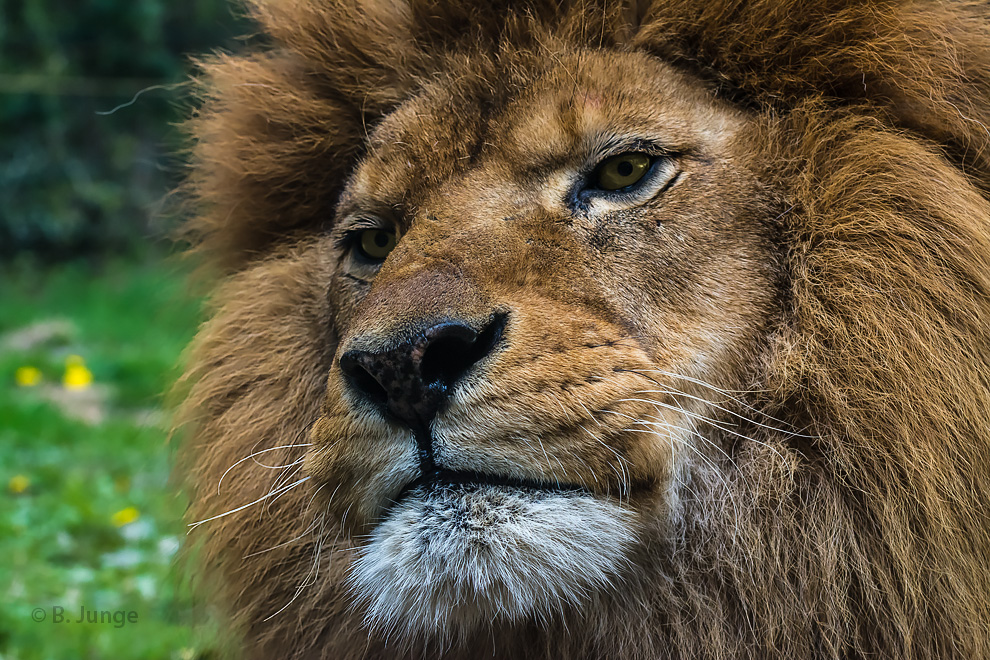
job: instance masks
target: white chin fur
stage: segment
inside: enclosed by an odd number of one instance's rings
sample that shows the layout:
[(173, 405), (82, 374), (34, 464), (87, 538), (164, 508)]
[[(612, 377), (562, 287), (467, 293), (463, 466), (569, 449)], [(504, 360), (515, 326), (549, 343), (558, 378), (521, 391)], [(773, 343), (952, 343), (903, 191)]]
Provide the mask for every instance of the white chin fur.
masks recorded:
[(624, 563), (634, 535), (630, 512), (616, 504), (581, 494), (540, 492), (502, 486), (451, 486), (415, 491), (396, 505), (376, 528), (355, 559), (350, 577), (352, 591), (367, 606), (366, 623), (380, 630), (445, 639), (461, 636), (490, 621), (526, 618), (547, 619), (566, 604), (578, 605), (594, 592), (610, 586)]

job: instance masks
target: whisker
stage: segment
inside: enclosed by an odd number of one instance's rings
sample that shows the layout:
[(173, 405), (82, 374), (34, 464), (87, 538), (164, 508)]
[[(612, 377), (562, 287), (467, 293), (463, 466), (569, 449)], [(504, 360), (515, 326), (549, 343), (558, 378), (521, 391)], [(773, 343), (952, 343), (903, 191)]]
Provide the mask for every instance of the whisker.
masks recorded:
[(719, 445), (693, 428), (689, 429), (673, 424), (661, 419), (646, 415), (646, 417), (656, 421), (646, 422), (642, 422), (651, 426), (659, 426), (668, 430), (675, 429), (683, 431), (700, 440), (720, 453), (734, 468), (738, 470), (738, 466), (730, 455)]
[[(741, 415), (710, 400), (685, 393), (675, 389), (668, 389), (664, 390), (645, 390), (641, 393), (660, 393), (669, 394), (675, 396), (680, 396), (701, 402), (707, 405), (748, 422), (756, 426), (786, 434), (793, 437), (802, 437), (812, 439), (817, 437), (796, 432), (765, 424)], [(757, 412), (770, 419), (775, 419), (742, 402), (736, 401), (751, 410)], [(784, 424), (788, 424), (780, 420), (775, 420)]]
[(688, 411), (679, 405), (675, 406), (664, 402), (636, 399), (632, 401), (640, 401), (646, 403), (650, 403), (656, 407), (660, 407), (677, 412), (680, 412), (693, 419), (707, 423), (713, 427), (731, 435), (754, 443), (762, 446), (774, 453), (781, 462), (782, 466), (787, 470), (789, 464), (786, 458), (775, 448), (767, 443), (763, 442), (752, 437), (726, 427), (715, 420)]
[[(262, 620), (267, 622), (282, 612), (290, 606), (306, 588), (315, 584), (319, 573), (320, 559), (322, 555), (322, 550), (326, 539), (324, 533), (326, 516), (324, 516), (319, 539), (314, 549), (314, 566), (308, 573), (303, 582), (297, 587), (296, 591), (290, 600), (278, 610)], [(337, 537), (339, 540), (339, 530)], [(337, 543), (335, 538), (334, 544)]]
[[(287, 469), (283, 471), (283, 475), (287, 475), (284, 479), (281, 475), (276, 482), (276, 484), (282, 483), (296, 477), (302, 468), (298, 467), (289, 474)], [(282, 491), (282, 493), (268, 502), (265, 507), (264, 511), (271, 511), (271, 506), (286, 493)], [(277, 486), (273, 483), (273, 489)]]
[[(706, 467), (712, 471), (728, 497), (733, 509), (733, 519), (735, 523), (733, 530), (733, 539), (739, 539), (740, 516), (738, 504), (727, 478), (714, 462), (697, 448), (686, 442), (678, 442), (683, 446), (694, 452)], [(702, 437), (695, 430), (672, 426), (690, 436)], [(627, 429), (632, 432), (646, 433), (659, 437), (658, 432), (648, 429)], [(672, 444), (677, 434), (667, 432), (668, 437)]]
[(778, 449), (767, 443), (724, 427), (716, 423), (711, 423), (712, 426), (724, 432), (764, 447), (773, 453), (780, 460), (781, 464), (785, 471), (790, 472), (790, 465), (786, 458)]
[(560, 481), (555, 472), (549, 457), (541, 440), (538, 434), (536, 440), (540, 447), (542, 452), (546, 459), (548, 467), (558, 487), (560, 486)]
[(611, 452), (616, 458), (618, 465), (618, 470), (614, 463), (609, 463), (619, 479), (620, 492), (619, 493), (619, 503), (621, 507), (623, 493), (628, 493), (629, 487), (629, 481), (626, 463), (627, 461), (613, 448), (608, 445), (582, 425), (578, 424), (581, 429), (599, 444)]
[[(659, 369), (638, 370), (634, 369), (623, 369), (622, 371), (639, 374), (658, 385), (665, 386), (654, 379), (644, 375), (646, 373), (656, 373), (673, 378), (684, 380), (706, 388), (726, 397), (741, 406), (774, 422), (793, 428), (793, 425), (784, 420), (776, 418), (763, 411), (756, 408), (736, 397), (732, 396), (733, 392), (737, 394), (746, 393), (748, 391), (731, 391), (722, 389), (701, 380), (687, 376)], [(814, 439), (820, 437), (816, 435), (806, 435), (796, 431), (789, 431), (785, 429), (771, 426), (767, 426), (766, 428), (799, 437)], [(725, 411), (747, 421), (758, 424), (755, 420), (750, 419), (730, 410)], [(702, 398), (701, 401), (714, 405), (714, 403)], [(678, 390), (677, 393), (684, 396), (691, 396)], [(763, 390), (750, 390), (749, 392), (758, 392)]]
[(274, 490), (252, 502), (212, 517), (189, 524), (190, 529), (189, 531), (203, 524), (238, 512), (261, 502), (284, 491), (290, 490), (295, 487), (311, 479), (310, 475), (279, 490)]
[(292, 463), (280, 465), (270, 465), (262, 462), (256, 459), (253, 459), (253, 463), (260, 467), (267, 469), (282, 469), (294, 466), (295, 465), (304, 461), (305, 457), (301, 457)]
[(551, 392), (547, 392), (547, 395), (559, 405), (561, 409), (564, 414), (565, 419), (569, 422), (573, 421), (571, 415), (564, 406), (560, 399)]
[(684, 408), (663, 402), (654, 400), (646, 399), (628, 398), (630, 399), (618, 399), (617, 402), (634, 402), (647, 403), (656, 406), (660, 406), (673, 411), (682, 413), (687, 416), (698, 421), (709, 423), (715, 423), (715, 420), (694, 412), (686, 410)]
[[(229, 472), (242, 463), (264, 453), (281, 449), (313, 446), (312, 443), (303, 443), (301, 444), (294, 444), (277, 446), (261, 450), (253, 453), (239, 460), (229, 467), (223, 474), (218, 482), (217, 493), (219, 496), (222, 482)], [(269, 466), (263, 465), (263, 467), (284, 467), (282, 466)]]
[(314, 519), (310, 526), (303, 532), (294, 538), (263, 550), (258, 551), (245, 555), (242, 559), (246, 559), (260, 555), (277, 549), (291, 544), (303, 538), (312, 532), (323, 519), (320, 517), (314, 517)]
[(573, 458), (583, 465), (587, 470), (594, 480), (596, 485), (598, 484), (597, 477), (594, 470), (576, 453), (574, 453)]
[(588, 413), (588, 416), (600, 426), (603, 424), (595, 417), (593, 412), (586, 407), (581, 401), (576, 402)]
[[(731, 456), (721, 447), (710, 439), (698, 432), (694, 421), (689, 414), (686, 417), (689, 427), (673, 424), (662, 418), (645, 415), (649, 419), (657, 420), (647, 424), (659, 426), (665, 430), (671, 443), (671, 450), (674, 451), (673, 444), (676, 434), (670, 432), (675, 429), (681, 432), (676, 436), (680, 445), (687, 447), (692, 452), (713, 472), (725, 491), (732, 505), (735, 524), (733, 531), (733, 539), (739, 539), (740, 516), (738, 503), (736, 502), (735, 495), (729, 485), (727, 477), (719, 467), (717, 463), (692, 444), (679, 439), (681, 434), (696, 438), (706, 445), (711, 447), (721, 453), (738, 474), (739, 470), (737, 465)], [(660, 402), (652, 401), (653, 404), (659, 414), (661, 407)], [(680, 405), (675, 401), (676, 407), (686, 413)]]

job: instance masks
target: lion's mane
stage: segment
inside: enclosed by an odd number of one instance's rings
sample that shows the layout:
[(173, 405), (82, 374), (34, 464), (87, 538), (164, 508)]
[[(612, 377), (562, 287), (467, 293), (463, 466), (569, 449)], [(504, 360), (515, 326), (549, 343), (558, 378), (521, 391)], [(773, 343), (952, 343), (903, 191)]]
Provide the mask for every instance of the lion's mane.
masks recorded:
[[(182, 466), (192, 495), (191, 521), (217, 516), (292, 483), (290, 471), (260, 468), (224, 472), (249, 454), (273, 447), (304, 444), (319, 408), (335, 347), (335, 314), (325, 291), (327, 265), (313, 260), (309, 238), (324, 230), (369, 128), (439, 72), (483, 70), (485, 63), (513, 51), (600, 48), (648, 52), (702, 80), (714, 94), (750, 109), (761, 124), (761, 179), (781, 233), (786, 323), (774, 333), (741, 404), (781, 421), (747, 429), (726, 482), (698, 477), (690, 486), (677, 552), (649, 574), (636, 575), (619, 605), (603, 600), (566, 631), (560, 622), (522, 624), (481, 637), (483, 653), (511, 657), (705, 658), (782, 657), (990, 658), (990, 171), (990, 8), (984, 2), (800, 2), (784, 0), (656, 0), (652, 2), (502, 2), (283, 0), (250, 6), (269, 43), (242, 55), (218, 54), (201, 62), (203, 103), (191, 122), (195, 166), (189, 184), (200, 210), (186, 227), (197, 248), (222, 279), (213, 297), (212, 312), (191, 350), (179, 423), (186, 427)], [(193, 535), (204, 540), (199, 560), (256, 657), (395, 657), (382, 639), (364, 629), (340, 582), (351, 551), (314, 523), (312, 491), (302, 487), (202, 525)], [(296, 445), (257, 456), (265, 464), (292, 465), (306, 450)], [(770, 429), (784, 423), (803, 430), (799, 436)], [(426, 651), (413, 645), (396, 647), (415, 657)], [(448, 657), (476, 657), (455, 646)]]

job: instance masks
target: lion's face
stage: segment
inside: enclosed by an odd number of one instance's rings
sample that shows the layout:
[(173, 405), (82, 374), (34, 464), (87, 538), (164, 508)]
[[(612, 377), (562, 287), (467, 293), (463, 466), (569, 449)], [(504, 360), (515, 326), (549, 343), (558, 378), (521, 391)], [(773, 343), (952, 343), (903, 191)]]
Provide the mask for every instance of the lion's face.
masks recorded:
[(978, 658), (990, 656), (990, 487), (990, 193), (990, 47), (981, 3), (803, 3), (790, 0), (470, 2), (439, 0), (248, 0), (269, 44), (204, 63), (204, 105), (192, 121), (195, 166), (188, 186), (201, 206), (187, 230), (223, 279), (190, 354), (180, 424), (189, 429), (180, 464), (193, 498), (189, 514), (216, 597), (245, 635), (245, 656), (330, 659), (599, 658)]
[(325, 249), (332, 266), (331, 294), (340, 339), (306, 466), (330, 500), (330, 509), (362, 547), (350, 579), (375, 624), (426, 629), (465, 628), (498, 617), (542, 616), (620, 581), (636, 544), (659, 536), (678, 513), (683, 460), (706, 441), (693, 430), (752, 364), (774, 309), (774, 263), (747, 157), (750, 128), (744, 113), (712, 100), (660, 62), (642, 55), (585, 53), (543, 63), (517, 62), (511, 86), (495, 92), (484, 81), (442, 80), (389, 115), (377, 129), (343, 196)]

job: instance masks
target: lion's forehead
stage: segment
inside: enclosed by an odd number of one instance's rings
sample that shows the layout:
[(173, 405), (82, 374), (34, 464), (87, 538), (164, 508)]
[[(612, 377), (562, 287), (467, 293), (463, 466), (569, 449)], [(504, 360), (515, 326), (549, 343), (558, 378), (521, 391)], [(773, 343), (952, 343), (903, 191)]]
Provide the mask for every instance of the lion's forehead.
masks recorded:
[(470, 63), (430, 84), (382, 119), (369, 135), (367, 155), (358, 165), (345, 199), (377, 198), (383, 201), (421, 202), (423, 196), (452, 178), (469, 179), (474, 188), (486, 187), (490, 198), (512, 207), (532, 204), (556, 188), (553, 174), (579, 168), (590, 152), (609, 143), (651, 136), (672, 152), (723, 150), (746, 119), (744, 113), (698, 89), (666, 63), (637, 53), (604, 53), (587, 51), (504, 62), (487, 71), (473, 70)]

